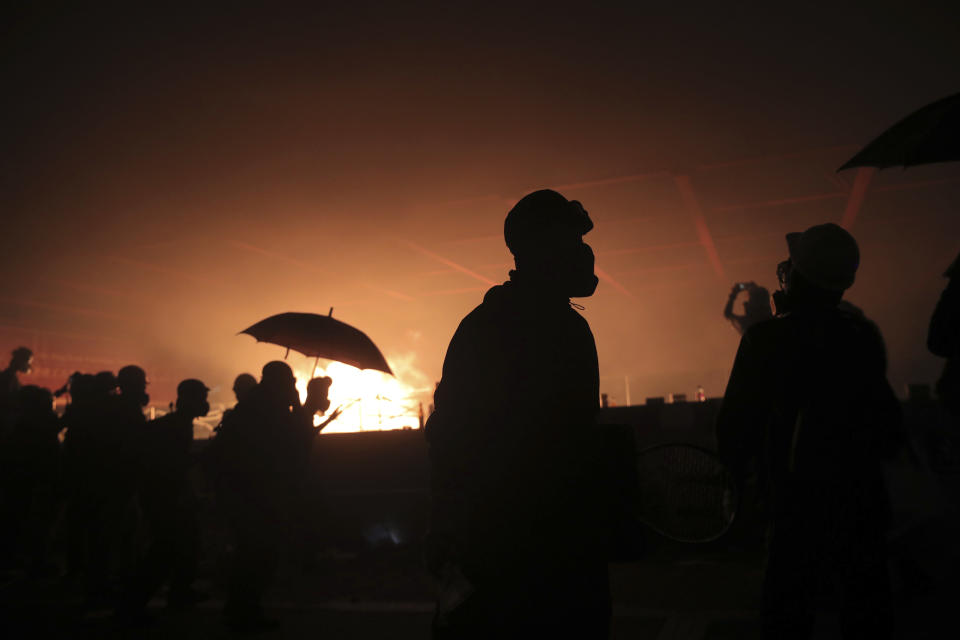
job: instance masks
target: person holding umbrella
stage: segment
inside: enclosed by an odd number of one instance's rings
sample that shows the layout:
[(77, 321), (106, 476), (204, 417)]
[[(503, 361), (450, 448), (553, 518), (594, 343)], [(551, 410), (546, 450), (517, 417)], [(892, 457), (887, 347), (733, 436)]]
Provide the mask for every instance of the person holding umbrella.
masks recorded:
[(313, 379), (308, 385), (306, 401), (301, 405), (293, 371), (282, 360), (265, 364), (259, 384), (240, 398), (238, 405), (225, 419), (211, 446), (211, 464), (216, 474), (217, 498), (233, 531), (235, 548), (224, 612), (225, 621), (230, 628), (241, 631), (262, 631), (274, 628), (280, 623), (266, 616), (262, 607), (262, 597), (276, 570), (280, 545), (287, 531), (295, 498), (306, 463), (312, 437), (340, 414), (336, 411), (318, 428), (313, 426), (313, 415), (328, 410), (330, 403), (327, 394), (330, 378)]

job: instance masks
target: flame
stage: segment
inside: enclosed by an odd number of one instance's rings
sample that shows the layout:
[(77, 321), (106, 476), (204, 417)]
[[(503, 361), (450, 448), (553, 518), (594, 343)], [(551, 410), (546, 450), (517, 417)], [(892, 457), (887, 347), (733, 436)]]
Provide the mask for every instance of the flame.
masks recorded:
[[(361, 370), (346, 364), (333, 361), (325, 366), (316, 366), (312, 377), (328, 376), (333, 380), (329, 391), (330, 407), (326, 415), (330, 414), (338, 407), (342, 407), (341, 415), (324, 429), (323, 433), (340, 433), (362, 431), (406, 429), (419, 429), (420, 412), (424, 398), (429, 398), (430, 388), (426, 376), (413, 367), (414, 355), (390, 360), (391, 369), (397, 374), (393, 376), (374, 370)], [(302, 402), (306, 397), (306, 385), (310, 378), (309, 367), (295, 372), (297, 380), (296, 386)], [(317, 426), (327, 418), (318, 414), (313, 420)]]

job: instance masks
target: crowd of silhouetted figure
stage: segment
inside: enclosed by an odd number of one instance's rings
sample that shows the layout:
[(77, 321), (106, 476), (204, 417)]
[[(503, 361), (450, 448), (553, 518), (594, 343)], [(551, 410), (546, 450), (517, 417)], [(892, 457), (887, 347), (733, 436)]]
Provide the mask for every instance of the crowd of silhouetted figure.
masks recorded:
[[(214, 436), (198, 455), (194, 447), (194, 420), (209, 414), (208, 389), (201, 380), (187, 379), (178, 384), (176, 401), (168, 414), (147, 421), (147, 375), (138, 365), (94, 374), (76, 373), (55, 393), (34, 385), (20, 385), (19, 375), (30, 371), (33, 354), (26, 348), (16, 349), (9, 367), (0, 374), (0, 447), (2, 461), (0, 555), (3, 569), (42, 579), (62, 574), (62, 580), (82, 593), (84, 610), (113, 609), (121, 622), (135, 625), (150, 622), (146, 606), (165, 584), (168, 608), (191, 608), (209, 596), (194, 588), (201, 541), (194, 476), (200, 469), (215, 490), (217, 506), (230, 530), (233, 549), (224, 619), (232, 627), (245, 630), (270, 629), (276, 624), (262, 612), (261, 597), (273, 574), (287, 523), (302, 520), (291, 510), (305, 506), (296, 502), (305, 476), (312, 437), (339, 414), (334, 411), (321, 426), (314, 427), (313, 415), (328, 410), (330, 377), (310, 381), (307, 400), (301, 404), (292, 369), (282, 361), (268, 363), (259, 382), (251, 374), (241, 374), (233, 384), (238, 404), (225, 412)], [(55, 563), (48, 547), (55, 535), (64, 542), (63, 567)], [(54, 394), (70, 397), (61, 416), (54, 409)]]
[[(624, 553), (614, 546), (628, 507), (607, 496), (610, 460), (596, 424), (599, 393), (597, 351), (590, 327), (569, 298), (591, 296), (597, 286), (592, 249), (582, 239), (594, 226), (583, 206), (552, 191), (538, 191), (522, 199), (507, 216), (503, 233), (516, 265), (507, 283), (493, 287), (459, 326), (448, 349), (432, 415), (424, 427), (431, 468), (432, 526), (424, 546), (426, 566), (441, 586), (432, 630), (436, 638), (544, 636), (607, 638), (611, 612), (607, 565)], [(231, 536), (233, 550), (224, 609), (225, 620), (232, 628), (259, 631), (275, 627), (263, 608), (263, 595), (276, 571), (282, 545), (301, 523), (312, 437), (340, 413), (334, 410), (320, 426), (313, 419), (329, 409), (330, 378), (311, 379), (302, 404), (289, 366), (279, 360), (264, 365), (260, 381), (244, 373), (233, 383), (238, 405), (227, 411), (201, 456), (192, 449), (194, 420), (208, 414), (207, 387), (197, 379), (182, 380), (171, 413), (147, 421), (147, 375), (137, 365), (95, 374), (75, 373), (57, 395), (70, 394), (62, 417), (53, 410), (54, 393), (36, 386), (21, 386), (17, 375), (29, 371), (33, 354), (20, 347), (0, 377), (0, 411), (2, 474), (0, 553), (4, 567), (42, 576), (58, 571), (47, 550), (55, 528), (66, 542), (65, 579), (81, 588), (87, 607), (113, 607), (119, 619), (132, 624), (148, 621), (147, 604), (165, 586), (170, 608), (190, 608), (208, 596), (194, 588), (200, 545), (199, 507), (190, 473), (202, 469)], [(885, 541), (891, 514), (882, 466), (905, 446), (901, 407), (886, 378), (886, 352), (878, 327), (842, 297), (855, 280), (861, 254), (851, 233), (834, 224), (824, 224), (786, 236), (788, 257), (776, 269), (781, 288), (772, 295), (752, 282), (734, 285), (723, 314), (743, 335), (717, 421), (718, 454), (742, 487), (752, 486), (768, 527), (761, 618), (765, 638), (810, 638), (823, 589), (837, 594), (844, 637), (887, 638), (894, 628)], [(948, 360), (936, 388), (956, 429), (960, 404), (960, 312), (955, 263), (930, 325), (928, 349)], [(749, 293), (743, 316), (732, 311), (740, 291)]]

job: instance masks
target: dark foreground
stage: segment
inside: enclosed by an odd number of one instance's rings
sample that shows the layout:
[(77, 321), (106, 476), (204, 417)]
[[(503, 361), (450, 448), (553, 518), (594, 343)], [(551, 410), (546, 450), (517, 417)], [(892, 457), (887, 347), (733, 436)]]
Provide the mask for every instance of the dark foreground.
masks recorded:
[[(263, 638), (428, 638), (432, 613), (432, 581), (420, 567), (418, 552), (410, 546), (353, 554), (327, 552), (308, 571), (285, 566), (267, 604), (269, 614), (283, 621), (280, 630), (263, 634)], [(760, 637), (756, 613), (762, 572), (760, 554), (753, 552), (730, 553), (680, 546), (654, 549), (643, 563), (612, 566), (611, 577), (614, 596), (613, 638), (708, 639)], [(16, 574), (5, 575), (2, 591), (4, 637), (147, 638), (223, 638), (235, 636), (221, 623), (222, 592), (211, 575), (216, 569), (208, 566), (202, 585), (213, 597), (190, 611), (169, 611), (161, 598), (150, 602), (151, 624), (133, 628), (118, 623), (107, 606), (84, 608), (78, 592), (58, 578), (32, 579)], [(944, 637), (939, 629), (950, 628), (960, 591), (957, 585), (896, 575), (898, 638)], [(818, 638), (838, 637), (828, 610), (818, 620)]]

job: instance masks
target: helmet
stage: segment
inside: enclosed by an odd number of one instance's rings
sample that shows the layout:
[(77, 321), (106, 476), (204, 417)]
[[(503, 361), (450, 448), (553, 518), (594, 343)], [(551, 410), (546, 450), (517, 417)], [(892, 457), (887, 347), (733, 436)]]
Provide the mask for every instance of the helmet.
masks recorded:
[(197, 379), (185, 379), (178, 384), (177, 391), (178, 399), (183, 398), (189, 398), (193, 399), (203, 397), (207, 394), (209, 390), (203, 382)]
[(203, 382), (197, 379), (185, 379), (178, 384), (177, 389), (177, 398), (176, 405), (177, 411), (182, 411), (187, 413), (191, 416), (205, 416), (209, 411), (210, 407), (207, 399), (207, 395), (209, 390)]
[(570, 201), (556, 191), (544, 189), (529, 194), (521, 199), (509, 212), (504, 222), (504, 235), (506, 243), (512, 254), (516, 256), (535, 244), (539, 236), (548, 228), (566, 227), (581, 237), (593, 228), (593, 224), (583, 206), (577, 201)]
[(116, 377), (116, 384), (122, 389), (132, 389), (145, 387), (146, 383), (146, 373), (141, 367), (134, 365), (128, 365), (119, 370)]
[(852, 286), (859, 263), (859, 250), (856, 241), (848, 231), (832, 222), (814, 226), (801, 233), (789, 233), (786, 237), (792, 266), (807, 282), (826, 291), (841, 292)]
[(268, 384), (273, 383), (286, 383), (290, 381), (295, 381), (295, 377), (292, 369), (284, 361), (271, 361), (264, 365), (261, 376), (261, 381)]

